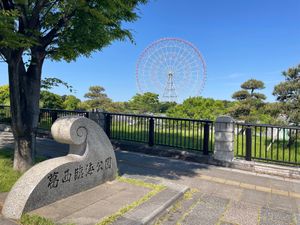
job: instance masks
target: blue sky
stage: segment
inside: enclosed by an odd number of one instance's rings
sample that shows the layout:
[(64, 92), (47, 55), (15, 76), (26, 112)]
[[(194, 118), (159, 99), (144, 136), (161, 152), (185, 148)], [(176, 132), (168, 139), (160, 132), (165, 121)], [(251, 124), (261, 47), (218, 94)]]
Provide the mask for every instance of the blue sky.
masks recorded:
[[(282, 71), (290, 67), (300, 63), (300, 16), (299, 12), (300, 6), (299, 0), (193, 0), (151, 0), (148, 4), (139, 7), (140, 19), (132, 24), (124, 24), (133, 31), (136, 44), (132, 44), (128, 41), (124, 42), (116, 42), (99, 52), (95, 53), (89, 58), (79, 58), (72, 63), (46, 61), (43, 70), (43, 77), (58, 77), (72, 85), (77, 91), (75, 95), (81, 99), (91, 85), (99, 85), (105, 87), (107, 94), (115, 101), (125, 101), (131, 98), (137, 91), (135, 76), (135, 69), (137, 60), (144, 48), (154, 41), (163, 37), (177, 37), (190, 41), (200, 50), (207, 64), (207, 81), (202, 96), (230, 100), (233, 92), (239, 89), (241, 82), (251, 78), (259, 79), (265, 82), (266, 89), (261, 91), (267, 95), (267, 101), (274, 101), (272, 94), (273, 86), (283, 80)], [(0, 84), (8, 84), (6, 64), (0, 63)], [(61, 94), (69, 94), (64, 88), (57, 88), (52, 91)]]

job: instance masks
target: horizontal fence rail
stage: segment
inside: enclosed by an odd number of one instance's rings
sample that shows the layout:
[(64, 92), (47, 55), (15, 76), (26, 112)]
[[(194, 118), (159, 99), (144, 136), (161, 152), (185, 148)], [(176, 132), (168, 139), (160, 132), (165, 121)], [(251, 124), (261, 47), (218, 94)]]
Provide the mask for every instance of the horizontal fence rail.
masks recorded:
[(84, 111), (78, 111), (62, 110), (44, 109), (42, 108), (41, 110), (40, 108), (39, 123), (38, 127), (41, 129), (50, 129), (52, 125), (55, 121), (57, 119), (64, 116), (79, 116), (88, 117), (88, 112)]
[[(41, 108), (40, 111), (38, 124), (38, 128), (41, 129), (49, 130), (56, 119), (57, 119), (64, 116), (81, 116), (88, 117), (88, 112), (84, 111), (77, 111), (63, 110), (49, 109)], [(11, 117), (10, 106), (0, 106), (0, 122), (10, 124), (11, 122)]]
[[(161, 117), (157, 116), (114, 113), (108, 113), (104, 113), (104, 129), (109, 138), (114, 139), (146, 143), (150, 146), (156, 145), (160, 145), (193, 150), (200, 151), (204, 154), (212, 153), (214, 148), (214, 122), (209, 120), (199, 120), (179, 118)], [(279, 164), (300, 165), (300, 127), (293, 127), (256, 124), (234, 123), (234, 156), (248, 160), (254, 160), (266, 162), (273, 162)], [(49, 130), (56, 119), (65, 116), (71, 116), (75, 115), (89, 117), (90, 112), (84, 111), (52, 110), (54, 109), (40, 109), (39, 121), (38, 128)], [(0, 106), (0, 123), (11, 124), (11, 112), (9, 106)]]
[(285, 164), (291, 164), (300, 165), (300, 127), (293, 127), (275, 126), (269, 125), (247, 124), (235, 123), (235, 156), (244, 158), (247, 160), (257, 160), (280, 163)]
[(150, 146), (157, 145), (161, 145), (173, 147), (189, 149), (198, 151), (202, 151), (206, 154), (213, 151), (213, 121), (205, 120), (182, 119), (178, 118), (161, 117), (144, 115), (109, 113), (105, 113), (106, 117), (106, 127), (106, 133), (109, 133), (110, 138), (115, 139), (125, 140), (148, 143)]

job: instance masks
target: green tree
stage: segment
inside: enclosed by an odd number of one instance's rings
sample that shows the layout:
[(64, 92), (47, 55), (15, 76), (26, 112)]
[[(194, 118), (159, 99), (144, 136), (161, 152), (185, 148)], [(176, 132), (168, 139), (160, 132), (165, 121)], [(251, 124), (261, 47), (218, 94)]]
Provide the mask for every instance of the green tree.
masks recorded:
[(89, 89), (89, 90), (90, 91), (83, 96), (89, 100), (84, 101), (87, 106), (87, 109), (94, 109), (99, 108), (108, 111), (111, 106), (112, 100), (109, 98), (108, 97), (106, 93), (105, 95), (105, 90), (103, 87), (99, 86), (91, 86)]
[(63, 108), (67, 110), (77, 110), (78, 108), (78, 106), (81, 101), (81, 100), (77, 98), (73, 95), (67, 95), (62, 98), (63, 102)]
[(68, 89), (70, 92), (74, 92), (73, 86), (70, 85), (66, 82), (60, 79), (56, 78), (51, 78), (47, 77), (43, 79), (42, 78), (41, 85), (41, 89), (49, 90), (53, 88), (53, 87), (57, 87), (61, 85)]
[(128, 110), (128, 105), (127, 107), (128, 103), (126, 102), (112, 102), (109, 109), (108, 110), (109, 112), (120, 113), (126, 113), (130, 112)]
[(158, 108), (158, 112), (161, 113), (167, 113), (167, 111), (171, 109), (172, 108), (173, 108), (178, 104), (175, 102), (160, 102)]
[(250, 91), (250, 95), (253, 96), (255, 96), (254, 93), (255, 90), (260, 90), (265, 88), (264, 83), (261, 81), (254, 79), (250, 79), (248, 80), (241, 85), (241, 88), (246, 90)]
[(299, 125), (300, 123), (300, 65), (298, 65), (298, 66), (290, 68), (282, 73), (285, 78), (285, 80), (274, 87), (273, 95), (275, 95), (278, 101), (281, 102), (281, 112), (287, 116), (288, 118), (288, 123), (293, 123), (291, 124)]
[(211, 98), (195, 97), (191, 97), (187, 99), (181, 104), (179, 104), (174, 107), (169, 109), (167, 113), (168, 116), (173, 117), (182, 118), (203, 119), (215, 120), (218, 116), (227, 114), (228, 113), (225, 107), (225, 102), (220, 100), (215, 100)]
[(48, 91), (43, 91), (45, 90), (41, 91), (40, 104), (40, 108), (57, 109), (63, 109), (63, 101), (60, 95), (55, 94)]
[(154, 93), (148, 92), (147, 92), (143, 94), (135, 94), (137, 95), (133, 96), (131, 100), (129, 100), (128, 105), (130, 109), (131, 110), (136, 113), (157, 113), (159, 108), (159, 95)]
[(0, 86), (0, 105), (8, 105), (10, 104), (9, 95), (9, 86), (7, 85), (2, 85), (4, 86)]
[(245, 120), (247, 122), (257, 122), (262, 120), (262, 118), (265, 122), (266, 118), (267, 117), (262, 117), (263, 112), (264, 102), (263, 102), (266, 98), (267, 97), (263, 94), (256, 91), (260, 90), (265, 88), (264, 83), (261, 81), (254, 79), (250, 79), (245, 82), (241, 84), (241, 86), (242, 90), (236, 91), (238, 92), (233, 93), (232, 98), (236, 100), (236, 104), (231, 107), (230, 112), (231, 116), (232, 116), (237, 119)]
[(80, 56), (89, 56), (91, 52), (100, 50), (116, 40), (133, 39), (130, 31), (123, 28), (123, 21), (130, 22), (135, 21), (138, 17), (136, 8), (139, 4), (147, 2), (144, 0), (83, 0), (79, 1), (75, 0), (53, 1), (42, 0), (36, 1), (29, 0), (25, 1), (21, 0), (0, 0), (0, 55), (8, 65), (8, 69), (10, 93), (10, 102), (12, 118), (12, 128), (15, 140), (14, 168), (20, 171), (24, 171), (30, 167), (33, 163), (34, 146), (39, 114), (39, 107), (41, 79), (43, 64), (46, 58), (50, 58), (54, 60), (62, 60), (71, 61)]

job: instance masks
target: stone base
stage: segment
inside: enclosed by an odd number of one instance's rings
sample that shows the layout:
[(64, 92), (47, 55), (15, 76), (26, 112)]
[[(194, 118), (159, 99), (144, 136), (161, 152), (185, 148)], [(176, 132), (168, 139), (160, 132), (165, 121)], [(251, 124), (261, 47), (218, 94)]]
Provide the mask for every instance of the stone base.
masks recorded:
[(214, 155), (213, 156), (214, 159), (219, 161), (232, 162), (234, 158), (234, 152), (232, 151), (215, 151)]

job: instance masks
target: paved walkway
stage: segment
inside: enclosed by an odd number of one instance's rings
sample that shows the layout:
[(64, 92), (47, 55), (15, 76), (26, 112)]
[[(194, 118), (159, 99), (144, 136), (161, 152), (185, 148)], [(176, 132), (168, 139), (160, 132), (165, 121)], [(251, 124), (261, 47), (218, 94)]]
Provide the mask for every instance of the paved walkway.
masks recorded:
[(135, 185), (117, 181), (113, 181), (102, 185), (100, 185), (87, 191), (82, 192), (56, 202), (33, 211), (31, 213), (50, 219), (56, 223), (61, 224), (93, 225), (97, 223), (107, 216), (113, 214), (127, 205), (141, 198), (150, 191), (148, 188), (137, 186)]
[[(265, 175), (256, 174), (248, 172), (182, 161), (172, 159), (122, 151), (116, 151), (119, 170), (122, 175), (126, 174), (136, 178), (140, 178), (145, 176), (170, 181), (174, 183), (186, 185), (193, 189), (193, 194), (191, 194), (179, 202), (171, 209), (164, 214), (156, 223), (161, 225), (170, 224), (194, 225), (203, 224), (211, 225), (214, 224), (230, 225), (237, 224), (269, 224), (271, 225), (300, 224), (300, 181)], [(51, 140), (38, 139), (38, 154), (45, 155), (48, 157), (59, 156), (67, 153), (67, 147), (63, 145), (58, 144)], [(8, 141), (1, 141), (0, 148), (9, 145)], [(6, 136), (6, 140), (9, 134), (1, 133), (2, 139)]]
[(245, 225), (258, 224), (267, 224), (271, 225), (280, 224), (284, 225), (295, 224), (300, 224), (300, 218), (299, 214), (300, 204), (300, 182), (276, 177), (259, 175), (247, 172), (199, 164), (149, 156), (127, 152), (118, 152), (119, 168), (122, 173), (131, 174), (137, 178), (140, 176), (145, 176), (158, 177), (170, 180), (176, 183), (187, 185), (195, 191), (191, 198), (183, 200), (166, 215), (162, 216), (159, 224), (184, 224), (188, 225), (235, 224)]

